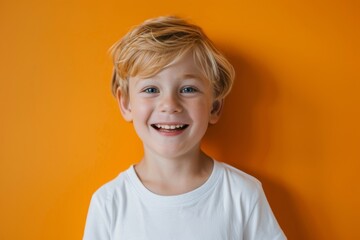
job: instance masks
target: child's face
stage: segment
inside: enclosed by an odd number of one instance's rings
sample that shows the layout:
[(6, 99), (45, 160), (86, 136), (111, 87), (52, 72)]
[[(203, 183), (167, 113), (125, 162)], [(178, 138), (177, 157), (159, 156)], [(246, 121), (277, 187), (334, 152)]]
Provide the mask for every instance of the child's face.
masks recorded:
[(146, 79), (135, 77), (129, 79), (129, 98), (122, 96), (119, 92), (118, 97), (122, 113), (125, 119), (133, 122), (136, 131), (144, 145), (145, 153), (157, 154), (163, 157), (174, 158), (197, 152), (200, 150), (200, 142), (206, 131), (209, 123), (216, 123), (219, 117), (221, 108), (222, 101), (216, 101), (214, 105), (213, 91), (209, 80), (203, 78), (201, 72), (196, 65), (191, 54), (187, 54), (172, 64), (165, 68), (155, 76)]

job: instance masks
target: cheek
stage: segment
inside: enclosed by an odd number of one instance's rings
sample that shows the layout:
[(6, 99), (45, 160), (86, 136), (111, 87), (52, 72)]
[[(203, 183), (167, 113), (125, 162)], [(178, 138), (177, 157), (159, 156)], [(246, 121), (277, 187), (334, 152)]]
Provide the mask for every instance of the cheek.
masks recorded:
[(198, 119), (202, 121), (208, 121), (209, 117), (210, 117), (211, 107), (209, 103), (210, 102), (204, 101), (200, 101), (196, 103), (193, 103), (192, 106), (192, 115)]
[(131, 102), (131, 106), (134, 114), (141, 115), (142, 115), (152, 110), (152, 105), (147, 101), (135, 100)]

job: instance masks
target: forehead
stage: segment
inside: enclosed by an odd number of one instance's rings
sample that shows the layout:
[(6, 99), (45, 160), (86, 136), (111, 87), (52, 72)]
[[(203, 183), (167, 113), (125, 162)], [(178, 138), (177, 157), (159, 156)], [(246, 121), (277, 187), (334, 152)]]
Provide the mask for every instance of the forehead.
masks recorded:
[(160, 77), (169, 75), (178, 77), (187, 78), (185, 77), (198, 78), (203, 78), (203, 75), (201, 70), (197, 65), (194, 60), (192, 55), (191, 54), (187, 54), (177, 59), (176, 59), (172, 62), (159, 71), (154, 77)]

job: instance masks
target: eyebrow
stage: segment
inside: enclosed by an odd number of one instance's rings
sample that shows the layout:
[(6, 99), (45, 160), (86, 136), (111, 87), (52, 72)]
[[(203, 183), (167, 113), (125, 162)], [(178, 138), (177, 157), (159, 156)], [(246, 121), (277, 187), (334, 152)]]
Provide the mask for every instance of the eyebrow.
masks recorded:
[[(200, 82), (204, 80), (204, 76), (203, 78), (201, 74), (190, 73), (186, 73), (179, 76), (178, 77), (179, 80), (189, 80), (194, 79), (192, 80), (200, 81)], [(154, 76), (146, 78), (138, 78), (136, 81), (135, 86), (137, 86), (142, 83), (145, 82), (149, 82), (149, 81), (154, 83), (154, 85), (156, 81), (159, 80), (160, 77), (157, 75)]]
[(188, 74), (184, 74), (183, 76), (180, 77), (183, 79), (197, 79), (201, 80), (202, 79), (201, 76), (200, 76), (196, 74), (190, 74), (192, 73)]
[[(180, 75), (178, 78), (182, 80), (189, 79), (195, 79), (199, 80), (203, 79), (201, 75), (197, 74), (189, 73), (185, 73), (187, 74)], [(139, 80), (155, 80), (155, 82), (158, 78), (159, 80), (159, 76), (156, 75), (151, 77), (145, 78), (139, 78)]]

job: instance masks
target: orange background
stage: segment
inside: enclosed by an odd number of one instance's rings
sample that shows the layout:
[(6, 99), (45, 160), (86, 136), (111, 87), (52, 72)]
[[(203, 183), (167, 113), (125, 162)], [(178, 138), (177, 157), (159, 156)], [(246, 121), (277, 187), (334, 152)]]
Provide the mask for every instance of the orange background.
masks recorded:
[(233, 63), (238, 74), (233, 91), (227, 100), (223, 117), (219, 124), (210, 128), (203, 147), (217, 159), (234, 165), (252, 174), (262, 181), (273, 210), (289, 239), (360, 239), (359, 226), (359, 160), (360, 118), (359, 96), (360, 68), (359, 1), (344, 0), (330, 1), (313, 0), (293, 1), (278, 0), (268, 1), (235, 0), (207, 1), (161, 1), (157, 0), (147, 1), (89, 1), (1, 0), (0, 5), (0, 110), (0, 239), (81, 239), (90, 197), (95, 190), (141, 157), (141, 146), (131, 126), (122, 119), (110, 91), (111, 61), (107, 53), (108, 48), (131, 27), (150, 17), (173, 14), (188, 18), (202, 27)]

